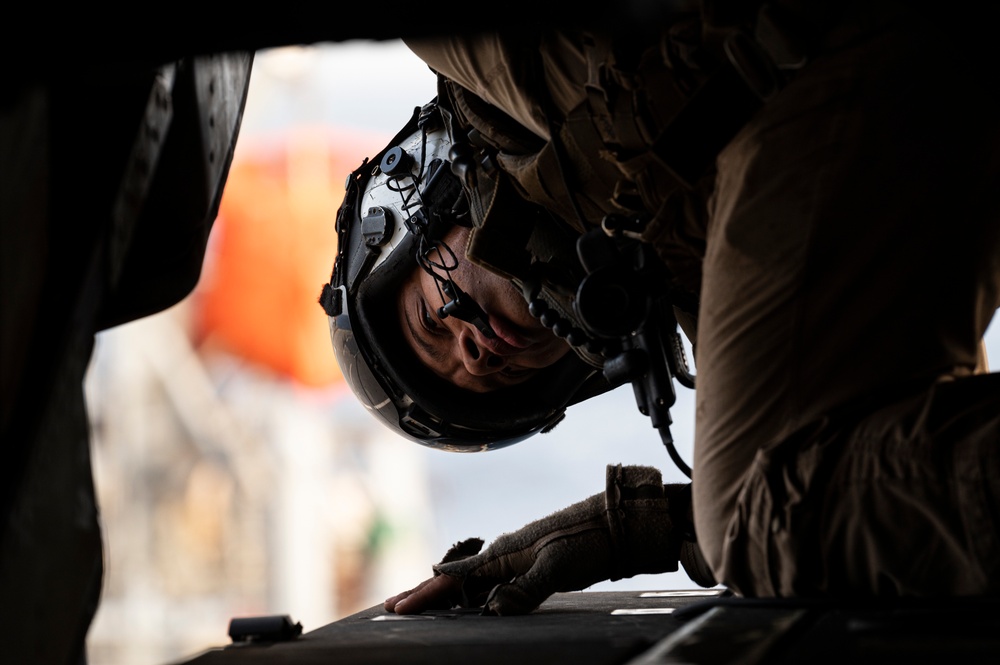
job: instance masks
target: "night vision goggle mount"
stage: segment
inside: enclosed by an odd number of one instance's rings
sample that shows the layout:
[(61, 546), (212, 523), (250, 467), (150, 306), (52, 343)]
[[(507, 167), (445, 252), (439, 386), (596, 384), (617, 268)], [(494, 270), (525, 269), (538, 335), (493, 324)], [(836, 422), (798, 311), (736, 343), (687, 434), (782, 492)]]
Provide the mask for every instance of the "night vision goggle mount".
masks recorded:
[(687, 302), (685, 296), (668, 288), (665, 270), (649, 244), (640, 240), (635, 229), (642, 226), (642, 221), (609, 216), (604, 219), (601, 228), (592, 230), (577, 240), (577, 253), (587, 274), (578, 287), (575, 307), (580, 318), (593, 335), (608, 341), (603, 371), (605, 377), (614, 387), (631, 381), (639, 411), (650, 417), (652, 424), (658, 431), (671, 459), (684, 474), (691, 478), (691, 468), (677, 452), (670, 430), (672, 421), (670, 409), (677, 400), (673, 380), (688, 388), (694, 389), (695, 377), (689, 370), (674, 310), (675, 304), (683, 309), (696, 310), (696, 304)]

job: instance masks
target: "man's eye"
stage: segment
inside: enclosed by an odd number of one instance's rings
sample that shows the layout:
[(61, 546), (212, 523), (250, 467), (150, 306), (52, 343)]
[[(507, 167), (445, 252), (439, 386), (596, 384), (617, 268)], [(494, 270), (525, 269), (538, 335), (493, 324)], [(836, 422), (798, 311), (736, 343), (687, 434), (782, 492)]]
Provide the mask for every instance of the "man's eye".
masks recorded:
[(429, 332), (433, 334), (440, 334), (440, 326), (436, 318), (427, 307), (425, 302), (421, 301), (420, 306), (420, 316), (423, 327)]

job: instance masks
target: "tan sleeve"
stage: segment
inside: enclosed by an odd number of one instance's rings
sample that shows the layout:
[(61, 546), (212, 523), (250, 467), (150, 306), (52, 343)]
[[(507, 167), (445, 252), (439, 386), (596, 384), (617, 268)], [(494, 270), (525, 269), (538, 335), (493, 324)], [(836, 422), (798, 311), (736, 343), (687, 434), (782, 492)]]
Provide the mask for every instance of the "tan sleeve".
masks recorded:
[(990, 372), (987, 352), (985, 340), (981, 340), (979, 346), (977, 356), (977, 363), (974, 372), (976, 374), (985, 374)]
[(518, 44), (495, 33), (480, 33), (468, 35), (453, 35), (442, 37), (407, 38), (403, 40), (407, 47), (434, 71), (457, 83), (485, 101), (502, 110), (541, 138), (548, 140), (549, 134), (543, 113), (527, 90), (523, 67), (518, 65), (518, 51), (524, 48), (524, 44)]

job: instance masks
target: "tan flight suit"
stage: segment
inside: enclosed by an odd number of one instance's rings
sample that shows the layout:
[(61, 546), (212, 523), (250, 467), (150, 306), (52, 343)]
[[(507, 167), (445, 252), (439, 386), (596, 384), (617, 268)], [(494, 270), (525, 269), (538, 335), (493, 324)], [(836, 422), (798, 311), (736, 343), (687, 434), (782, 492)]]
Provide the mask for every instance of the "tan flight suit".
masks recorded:
[[(710, 174), (707, 224), (699, 225), (699, 191), (681, 191), (665, 179), (656, 223), (661, 257), (681, 257), (674, 274), (697, 257), (701, 268), (685, 278), (700, 294), (696, 341), (697, 400), (693, 490), (698, 541), (718, 580), (747, 596), (833, 594), (921, 595), (998, 593), (1000, 581), (1000, 374), (974, 375), (981, 338), (1000, 302), (1000, 105), (991, 91), (997, 60), (963, 23), (949, 33), (940, 17), (903, 10), (888, 2), (865, 2), (847, 8), (807, 67), (748, 123), (717, 157), (715, 176)], [(539, 48), (552, 102), (534, 103), (522, 82), (524, 49), (499, 39), (408, 42), (430, 67), (499, 107), (543, 138), (548, 138), (544, 108), (565, 112), (582, 100), (580, 51), (564, 36)], [(588, 222), (610, 187), (597, 187), (584, 175)], [(522, 177), (524, 156), (506, 163)]]

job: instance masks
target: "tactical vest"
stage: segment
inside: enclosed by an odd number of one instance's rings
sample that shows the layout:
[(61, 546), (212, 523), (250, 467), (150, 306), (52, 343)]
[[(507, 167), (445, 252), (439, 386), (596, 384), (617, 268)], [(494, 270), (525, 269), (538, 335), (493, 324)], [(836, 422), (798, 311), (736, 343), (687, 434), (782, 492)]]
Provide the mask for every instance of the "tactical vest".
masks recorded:
[[(669, 4), (662, 14), (649, 17), (655, 29), (644, 32), (632, 22), (624, 32), (614, 28), (573, 28), (557, 31), (561, 39), (571, 41), (584, 56), (586, 72), (564, 75), (546, 69), (541, 61), (546, 46), (559, 43), (553, 32), (503, 37), (526, 56), (510, 66), (522, 79), (514, 95), (524, 89), (544, 111), (552, 140), (542, 141), (505, 114), (459, 86), (444, 82), (445, 92), (473, 142), (492, 146), (497, 164), (509, 176), (526, 199), (543, 206), (582, 231), (600, 224), (606, 215), (654, 217), (677, 189), (693, 189), (710, 172), (716, 156), (756, 111), (782, 89), (809, 60), (848, 1), (808, 0), (743, 1), (725, 0), (694, 0)], [(586, 97), (575, 109), (557, 109), (549, 90), (563, 87), (583, 88)]]
[[(576, 255), (576, 238), (596, 228), (637, 238), (657, 211), (669, 208), (671, 218), (683, 211), (691, 220), (669, 228), (672, 242), (664, 244), (664, 255), (688, 283), (678, 290), (688, 294), (689, 310), (695, 310), (702, 242), (704, 191), (697, 194), (650, 150), (658, 133), (681, 110), (704, 78), (697, 65), (697, 21), (688, 17), (642, 42), (632, 40), (627, 51), (617, 47), (610, 38), (586, 34), (580, 35), (587, 62), (586, 98), (564, 116), (556, 112), (541, 81), (541, 63), (535, 62), (536, 89), (545, 108), (553, 140), (544, 141), (503, 112), (443, 76), (439, 82), (439, 99), (450, 108), (470, 145), (480, 150), (479, 168), (483, 171), (477, 189), (482, 213), (467, 252), (468, 258), (512, 279), (521, 288), (529, 304), (546, 315), (543, 321), (573, 344), (584, 359), (600, 367), (605, 349), (587, 338), (575, 304), (577, 287), (586, 273)], [(515, 209), (522, 198), (554, 214), (547, 219)], [(677, 228), (687, 229), (680, 243)]]
[[(553, 81), (546, 79), (538, 45), (548, 37), (539, 34), (518, 50), (535, 59), (524, 69), (527, 87), (545, 112), (551, 139), (543, 140), (495, 107), (445, 77), (439, 80), (439, 96), (451, 109), (468, 142), (480, 150), (480, 167), (491, 179), (469, 251), (470, 259), (514, 279), (530, 302), (554, 311), (549, 320), (563, 321), (562, 330), (583, 330), (574, 301), (582, 267), (573, 259), (575, 238), (599, 227), (609, 235), (649, 242), (665, 265), (676, 307), (696, 316), (707, 215), (707, 201), (712, 189), (714, 158), (748, 120), (805, 65), (834, 12), (831, 4), (786, 2), (766, 4), (703, 1), (699, 11), (673, 14), (654, 33), (618, 35), (598, 30), (581, 30), (573, 34), (586, 60), (585, 81), (562, 81), (565, 86), (582, 86), (586, 94), (576, 107), (564, 112), (557, 109), (548, 92)], [(522, 198), (554, 214), (554, 221), (511, 210), (510, 198)], [(580, 353), (599, 366), (600, 345), (591, 345), (598, 355)]]

